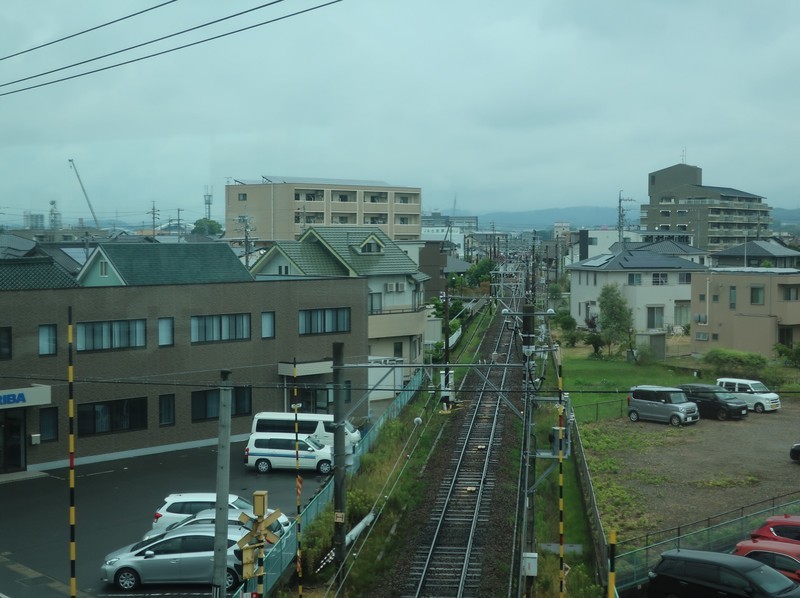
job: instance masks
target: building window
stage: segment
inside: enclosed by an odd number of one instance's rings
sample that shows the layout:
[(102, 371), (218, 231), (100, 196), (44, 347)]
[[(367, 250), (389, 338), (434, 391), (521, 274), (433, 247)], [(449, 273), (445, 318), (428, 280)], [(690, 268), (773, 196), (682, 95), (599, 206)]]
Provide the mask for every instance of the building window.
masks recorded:
[(299, 310), (299, 334), (302, 335), (346, 332), (350, 332), (350, 308), (330, 308), (326, 309)]
[(275, 338), (275, 312), (269, 311), (271, 312), (261, 312), (261, 338)]
[(238, 193), (238, 201), (247, 201), (247, 193)]
[(714, 341), (718, 341), (719, 340), (719, 336), (718, 333), (712, 333), (711, 335), (711, 339)]
[[(704, 293), (700, 293), (698, 297), (699, 302), (705, 302), (706, 300), (706, 294)], [(713, 295), (712, 296), (713, 298)]]
[(76, 345), (76, 351), (89, 351), (112, 350), (141, 347), (146, 347), (146, 319), (137, 319), (135, 320), (124, 320), (85, 322), (77, 324)]
[(394, 342), (394, 357), (397, 358), (402, 358), (403, 356), (403, 343), (401, 342)]
[(368, 304), (369, 314), (382, 314), (382, 293), (368, 293)]
[(158, 318), (158, 342), (159, 346), (174, 346), (174, 318), (170, 317)]
[(717, 294), (712, 294), (712, 302), (717, 303), (719, 302), (719, 295)]
[(347, 194), (339, 194), (339, 201), (342, 202), (348, 202), (349, 200), (349, 198)]
[(11, 327), (0, 327), (0, 360), (10, 360), (12, 357), (12, 342)]
[(709, 337), (709, 333), (707, 332), (695, 332), (695, 340), (700, 341), (708, 341)]
[(399, 195), (397, 202), (401, 204), (408, 204), (409, 202), (409, 198), (410, 197), (401, 195), (400, 197)]
[(652, 273), (652, 286), (663, 286), (668, 284), (668, 274), (664, 272), (658, 273)]
[(42, 442), (58, 441), (58, 407), (44, 407), (39, 409), (39, 431)]
[(85, 436), (131, 430), (146, 429), (147, 425), (147, 397), (132, 398), (84, 404), (79, 404), (77, 408), (78, 420), (78, 436)]
[(159, 426), (172, 426), (176, 424), (175, 407), (175, 394), (165, 394), (159, 396)]
[(786, 301), (797, 301), (800, 297), (800, 287), (796, 286), (783, 286), (783, 299)]
[(240, 313), (238, 314), (228, 314), (197, 316), (191, 316), (191, 343), (235, 341), (239, 340), (245, 340), (250, 338), (250, 313)]
[(361, 246), (361, 253), (380, 253), (382, 250), (381, 246), (377, 242), (371, 241)]
[(664, 325), (664, 306), (647, 306), (647, 329), (662, 329)]
[[(191, 417), (193, 422), (205, 421), (219, 418), (219, 407), (220, 392), (218, 388), (208, 390), (194, 391), (191, 394)], [(250, 415), (252, 411), (251, 405), (252, 399), (251, 387), (247, 386), (241, 386), (232, 388), (231, 405), (231, 416)]]
[(678, 283), (681, 284), (691, 284), (691, 273), (687, 272), (683, 272), (678, 274), (679, 278), (678, 279)]
[(640, 286), (642, 283), (642, 277), (641, 273), (628, 273), (628, 285), (633, 286)]
[(409, 218), (407, 217), (400, 217), (399, 220), (399, 224), (404, 225), (410, 224), (409, 223)]
[(54, 323), (47, 325), (39, 325), (39, 356), (55, 355), (57, 351), (57, 327)]
[(107, 277), (108, 275), (108, 262), (104, 260), (100, 260), (99, 263), (99, 276), (102, 277)]
[(765, 297), (765, 291), (763, 286), (755, 286), (750, 288), (750, 303), (753, 305), (764, 305)]
[(736, 307), (736, 287), (732, 285), (729, 289), (729, 308), (731, 309), (735, 309)]

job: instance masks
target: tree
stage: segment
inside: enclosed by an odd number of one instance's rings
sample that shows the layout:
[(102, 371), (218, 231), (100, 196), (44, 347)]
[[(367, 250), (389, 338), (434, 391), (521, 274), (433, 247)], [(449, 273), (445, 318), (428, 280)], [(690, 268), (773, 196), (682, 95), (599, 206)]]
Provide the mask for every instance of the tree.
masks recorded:
[(194, 229), (192, 230), (192, 234), (211, 236), (219, 236), (223, 231), (223, 226), (218, 222), (211, 219), (201, 218), (194, 223)]
[(617, 284), (610, 284), (603, 287), (598, 297), (598, 303), (600, 314), (598, 323), (604, 343), (608, 346), (609, 354), (613, 345), (620, 345), (627, 340), (629, 348), (633, 348), (631, 335), (633, 326), (633, 318), (632, 309), (628, 307), (626, 299), (622, 295), (620, 288)]
[(493, 262), (488, 258), (484, 258), (479, 263), (471, 265), (466, 274), (467, 282), (471, 287), (477, 287), (484, 281), (488, 281), (494, 266)]

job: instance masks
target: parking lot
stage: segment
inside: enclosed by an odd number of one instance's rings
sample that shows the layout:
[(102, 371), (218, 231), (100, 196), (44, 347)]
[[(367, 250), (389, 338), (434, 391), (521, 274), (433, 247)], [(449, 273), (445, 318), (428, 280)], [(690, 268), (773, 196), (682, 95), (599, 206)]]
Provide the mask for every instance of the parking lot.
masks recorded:
[[(214, 491), (216, 476), (216, 447), (205, 447), (76, 467), (75, 487), (76, 523), (76, 575), (78, 596), (132, 596), (100, 582), (100, 567), (104, 556), (111, 551), (138, 540), (151, 527), (154, 513), (168, 493)], [(12, 598), (40, 598), (69, 596), (70, 568), (69, 535), (69, 470), (52, 470), (42, 476), (0, 484), (0, 594)], [(244, 443), (231, 444), (230, 492), (251, 499), (255, 490), (268, 490), (269, 508), (279, 508), (293, 520), (296, 515), (296, 475), (292, 470), (261, 475), (245, 468), (242, 459)], [(208, 596), (209, 588), (201, 586), (153, 586), (134, 595)], [(305, 506), (324, 479), (313, 472), (305, 472), (301, 505)]]

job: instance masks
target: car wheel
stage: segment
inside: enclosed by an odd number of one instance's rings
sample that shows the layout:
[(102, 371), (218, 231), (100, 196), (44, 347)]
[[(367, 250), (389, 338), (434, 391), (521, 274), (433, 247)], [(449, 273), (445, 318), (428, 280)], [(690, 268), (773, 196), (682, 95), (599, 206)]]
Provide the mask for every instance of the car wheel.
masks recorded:
[(764, 405), (760, 403), (756, 403), (754, 406), (754, 411), (757, 413), (763, 413), (765, 410)]
[(271, 469), (271, 465), (269, 461), (265, 459), (261, 459), (256, 462), (256, 468), (259, 473), (269, 473)]
[(133, 569), (125, 568), (118, 571), (115, 576), (115, 584), (120, 590), (129, 591), (136, 589), (140, 584), (140, 579), (138, 574)]
[(328, 461), (321, 461), (317, 467), (317, 471), (321, 474), (326, 475), (330, 473), (332, 469), (331, 463)]
[(670, 422), (669, 420), (670, 425), (675, 426), (675, 427), (680, 426), (682, 422), (681, 421), (680, 417), (677, 415), (673, 414), (670, 418)]
[(227, 591), (233, 590), (239, 583), (239, 579), (236, 573), (231, 569), (226, 569), (226, 575), (225, 586)]
[(633, 422), (637, 422), (639, 419), (639, 415), (637, 411), (633, 410), (629, 412), (629, 419)]
[(717, 419), (720, 421), (724, 421), (728, 419), (728, 413), (726, 409), (721, 408), (717, 413)]

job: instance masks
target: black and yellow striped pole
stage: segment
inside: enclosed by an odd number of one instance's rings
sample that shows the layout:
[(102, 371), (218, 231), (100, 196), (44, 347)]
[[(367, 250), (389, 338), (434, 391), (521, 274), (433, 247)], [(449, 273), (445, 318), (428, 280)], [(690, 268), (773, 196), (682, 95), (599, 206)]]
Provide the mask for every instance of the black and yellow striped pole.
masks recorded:
[(76, 519), (75, 496), (75, 421), (74, 388), (73, 343), (72, 308), (68, 307), (67, 341), (68, 345), (68, 401), (69, 433), (68, 437), (69, 451), (69, 507), (70, 541), (69, 549), (70, 555), (70, 596), (73, 598), (77, 597), (76, 568), (76, 535), (75, 531)]
[(608, 589), (607, 594), (608, 598), (615, 598), (615, 561), (616, 539), (616, 531), (611, 529), (610, 533), (609, 556), (609, 566)]

